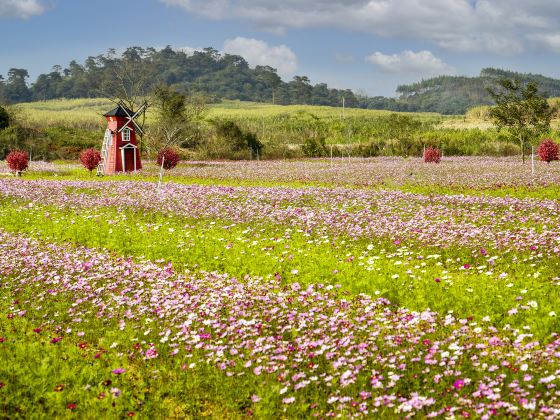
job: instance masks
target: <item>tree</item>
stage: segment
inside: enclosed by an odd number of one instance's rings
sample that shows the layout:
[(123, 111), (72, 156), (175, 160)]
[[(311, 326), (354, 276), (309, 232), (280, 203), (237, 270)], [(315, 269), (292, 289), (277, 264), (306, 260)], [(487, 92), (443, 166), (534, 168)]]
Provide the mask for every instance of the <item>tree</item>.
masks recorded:
[(551, 139), (544, 139), (541, 143), (537, 149), (537, 153), (542, 161), (549, 163), (554, 160), (559, 160), (559, 146)]
[(160, 150), (157, 156), (157, 164), (161, 167), (163, 163), (163, 167), (166, 171), (172, 169), (180, 162), (180, 157), (178, 153), (173, 149), (168, 147), (164, 149)]
[(406, 157), (410, 155), (413, 147), (414, 147), (414, 135), (420, 131), (422, 127), (422, 122), (407, 115), (399, 114), (391, 114), (388, 118), (388, 133), (393, 139), (397, 141), (400, 149), (400, 155)]
[(171, 146), (178, 147), (195, 147), (199, 139), (198, 123), (202, 120), (207, 110), (206, 98), (198, 94), (187, 96), (167, 86), (161, 86), (156, 88), (152, 96), (152, 102), (155, 108), (157, 115), (157, 122), (151, 126), (148, 146), (149, 152), (154, 152)]
[(531, 144), (540, 135), (549, 131), (551, 119), (557, 110), (549, 105), (548, 100), (538, 93), (538, 85), (533, 82), (522, 84), (520, 80), (501, 79), (498, 83), (498, 89), (487, 88), (496, 105), (490, 109), (490, 115), (499, 130), (505, 128), (513, 138), (519, 141), (522, 151), (522, 159), (525, 163), (525, 150), (527, 143)]
[(8, 154), (6, 158), (9, 167), (15, 174), (19, 176), (22, 172), (28, 168), (29, 158), (27, 152), (19, 150), (15, 150)]
[(6, 94), (6, 88), (5, 81), (2, 75), (0, 75), (0, 104), (2, 104), (6, 102), (7, 101)]
[(290, 95), (291, 93), (293, 103), (300, 104), (309, 104), (311, 98), (311, 94), (313, 89), (307, 76), (294, 76), (293, 80), (289, 83), (290, 89)]
[(99, 164), (101, 160), (101, 155), (97, 150), (93, 149), (85, 149), (80, 155), (80, 161), (85, 168), (91, 173)]
[(271, 88), (272, 92), (272, 103), (275, 104), (275, 92), (278, 87), (282, 84), (282, 79), (278, 75), (276, 69), (270, 66), (261, 66), (259, 65), (255, 67), (256, 78), (267, 86)]
[(10, 116), (7, 110), (1, 106), (0, 107), (0, 130), (2, 130), (10, 125)]
[(11, 68), (8, 72), (8, 77), (7, 82), (5, 85), (5, 94), (9, 103), (24, 102), (31, 100), (31, 92), (27, 85), (26, 80), (29, 76), (28, 71), (24, 69)]

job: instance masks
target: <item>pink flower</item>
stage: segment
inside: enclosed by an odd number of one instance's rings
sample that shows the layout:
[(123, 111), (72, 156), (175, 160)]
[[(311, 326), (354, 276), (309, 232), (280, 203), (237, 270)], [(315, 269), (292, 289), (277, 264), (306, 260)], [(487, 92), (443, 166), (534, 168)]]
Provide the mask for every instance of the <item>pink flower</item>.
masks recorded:
[(126, 369), (122, 368), (119, 368), (112, 370), (112, 373), (118, 375), (122, 374), (126, 372)]
[(158, 353), (154, 346), (152, 344), (149, 349), (145, 351), (145, 359), (153, 359), (158, 357)]

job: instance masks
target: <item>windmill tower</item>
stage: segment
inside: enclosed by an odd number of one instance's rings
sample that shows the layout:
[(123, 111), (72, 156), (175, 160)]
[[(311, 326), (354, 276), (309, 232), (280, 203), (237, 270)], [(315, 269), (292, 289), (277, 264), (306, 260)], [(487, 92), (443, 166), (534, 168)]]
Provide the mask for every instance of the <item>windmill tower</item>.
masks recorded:
[(97, 175), (109, 175), (118, 173), (135, 172), (142, 168), (139, 149), (137, 144), (136, 133), (144, 134), (141, 128), (136, 122), (136, 118), (145, 112), (147, 105), (145, 102), (135, 114), (120, 102), (116, 108), (103, 115), (107, 120), (108, 124), (105, 134), (101, 154), (101, 161), (97, 169)]

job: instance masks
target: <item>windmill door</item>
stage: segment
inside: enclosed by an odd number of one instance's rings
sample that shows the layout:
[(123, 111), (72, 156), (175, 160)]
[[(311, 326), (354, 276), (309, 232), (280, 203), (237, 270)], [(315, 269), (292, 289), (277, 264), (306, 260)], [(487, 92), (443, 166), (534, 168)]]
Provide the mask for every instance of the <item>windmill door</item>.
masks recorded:
[(128, 145), (121, 148), (121, 163), (123, 172), (135, 172), (138, 168), (138, 163), (137, 158), (136, 147), (132, 145)]
[(125, 171), (128, 172), (134, 171), (136, 170), (135, 165), (135, 153), (136, 153), (135, 149), (129, 148), (128, 149), (124, 149), (125, 153)]

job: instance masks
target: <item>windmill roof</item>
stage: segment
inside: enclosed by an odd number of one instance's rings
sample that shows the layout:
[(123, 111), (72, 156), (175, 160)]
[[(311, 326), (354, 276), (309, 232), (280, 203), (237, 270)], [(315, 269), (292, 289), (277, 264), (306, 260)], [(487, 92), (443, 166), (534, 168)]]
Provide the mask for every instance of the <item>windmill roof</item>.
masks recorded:
[[(128, 117), (128, 116), (129, 115), (133, 115), (132, 111), (131, 111), (127, 108), (120, 105), (103, 115), (106, 117)], [(128, 115), (127, 116), (127, 111), (128, 113)]]

